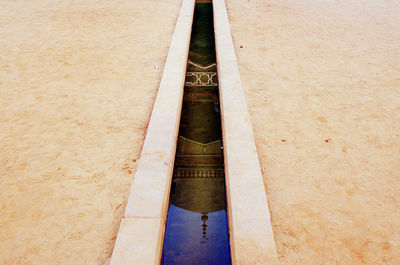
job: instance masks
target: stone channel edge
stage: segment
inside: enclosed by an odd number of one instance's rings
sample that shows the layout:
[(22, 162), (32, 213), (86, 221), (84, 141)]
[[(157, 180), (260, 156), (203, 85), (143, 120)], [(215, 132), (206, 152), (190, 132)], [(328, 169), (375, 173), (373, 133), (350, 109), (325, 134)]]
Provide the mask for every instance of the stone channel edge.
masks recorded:
[(272, 228), (271, 219), (255, 142), (250, 117), (248, 111), (231, 34), (228, 16), (224, 0), (213, 0), (214, 24), (217, 60), (217, 67), (219, 84), (224, 152), (228, 218), (232, 264), (237, 265), (263, 264), (270, 265), (278, 263), (276, 247)]
[(110, 263), (112, 265), (141, 265), (160, 264), (169, 197), (170, 187), (174, 162), (183, 94), (192, 23), (193, 19), (195, 0), (183, 0), (171, 42), (157, 95), (151, 116), (139, 163), (131, 189), (124, 215), (122, 219)]

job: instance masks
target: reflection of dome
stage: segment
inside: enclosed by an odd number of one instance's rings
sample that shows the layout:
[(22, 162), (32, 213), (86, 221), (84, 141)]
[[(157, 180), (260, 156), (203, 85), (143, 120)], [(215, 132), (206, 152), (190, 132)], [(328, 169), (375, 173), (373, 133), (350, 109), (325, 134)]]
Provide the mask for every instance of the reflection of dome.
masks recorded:
[(224, 178), (176, 178), (173, 180), (174, 186), (173, 193), (171, 193), (171, 204), (190, 211), (204, 214), (225, 209), (225, 201)]
[(215, 89), (211, 90), (207, 87), (202, 89), (198, 88), (193, 91), (187, 91), (191, 89), (186, 89), (185, 93), (190, 95), (186, 97), (192, 97), (188, 100), (183, 102), (181, 119), (180, 124), (180, 130), (179, 134), (184, 137), (204, 144), (221, 139), (220, 117), (218, 112), (216, 112), (216, 101), (211, 101), (218, 96), (218, 90)]

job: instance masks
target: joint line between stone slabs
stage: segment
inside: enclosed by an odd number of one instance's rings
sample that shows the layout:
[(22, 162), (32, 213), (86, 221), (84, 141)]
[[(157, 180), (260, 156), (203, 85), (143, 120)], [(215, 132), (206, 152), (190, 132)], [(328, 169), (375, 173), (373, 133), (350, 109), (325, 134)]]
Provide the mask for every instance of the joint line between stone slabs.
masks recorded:
[(242, 86), (234, 48), (231, 35), (229, 22), (224, 0), (213, 0), (215, 37), (219, 86), (220, 94), (222, 127), (224, 146), (224, 155), (225, 165), (228, 218), (232, 259), (232, 264), (277, 264), (277, 253), (271, 223), (269, 210), (251, 124), (244, 93)]
[(195, 0), (183, 0), (171, 42), (162, 77), (150, 120), (136, 174), (131, 189), (121, 226), (116, 241), (110, 264), (138, 265), (159, 264), (161, 260), (161, 255), (167, 209), (169, 200), (169, 196), (179, 125), (180, 114), (182, 105), (184, 83), (186, 75), (186, 70)]

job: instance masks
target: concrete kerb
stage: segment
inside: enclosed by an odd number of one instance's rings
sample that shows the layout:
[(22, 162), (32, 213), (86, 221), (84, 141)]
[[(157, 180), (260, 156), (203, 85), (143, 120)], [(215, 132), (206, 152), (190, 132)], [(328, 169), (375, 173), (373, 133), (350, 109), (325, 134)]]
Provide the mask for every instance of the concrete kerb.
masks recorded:
[(158, 92), (153, 109), (141, 157), (121, 224), (110, 263), (112, 265), (140, 265), (159, 264), (161, 260), (161, 255), (165, 226), (170, 186), (172, 175), (179, 124), (189, 47), (195, 0), (183, 0), (180, 12), (170, 46)]
[(221, 113), (224, 148), (224, 156), (225, 162), (227, 202), (231, 251), (233, 264), (277, 264), (277, 254), (270, 217), (269, 209), (263, 182), (250, 119), (243, 89), (241, 83), (240, 76), (230, 30), (230, 27), (224, 0), (213, 0), (215, 38), (216, 44), (217, 62), (221, 107)]

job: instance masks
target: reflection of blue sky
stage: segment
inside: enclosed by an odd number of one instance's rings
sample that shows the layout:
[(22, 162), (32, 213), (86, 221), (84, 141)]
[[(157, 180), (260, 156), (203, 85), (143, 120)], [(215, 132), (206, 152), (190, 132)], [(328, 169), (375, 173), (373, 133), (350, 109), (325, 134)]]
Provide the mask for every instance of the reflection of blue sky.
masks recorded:
[(163, 265), (171, 264), (196, 265), (221, 265), (230, 264), (229, 242), (228, 238), (227, 219), (225, 210), (209, 213), (207, 214), (208, 218), (206, 222), (207, 226), (207, 241), (203, 240), (202, 214), (188, 211), (171, 204), (169, 207), (163, 253)]

